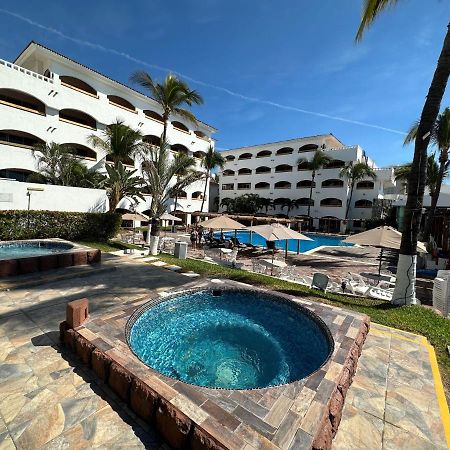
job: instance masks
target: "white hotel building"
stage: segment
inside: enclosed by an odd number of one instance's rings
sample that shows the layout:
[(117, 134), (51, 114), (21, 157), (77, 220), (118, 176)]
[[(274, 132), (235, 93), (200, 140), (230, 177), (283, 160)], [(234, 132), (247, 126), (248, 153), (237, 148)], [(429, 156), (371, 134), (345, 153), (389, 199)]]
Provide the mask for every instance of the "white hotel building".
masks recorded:
[(274, 210), (269, 210), (269, 214), (286, 214), (286, 209), (282, 209), (283, 199), (300, 199), (298, 208), (290, 211), (290, 216), (306, 217), (309, 199), (312, 172), (303, 165), (297, 165), (299, 158), (311, 159), (317, 149), (321, 149), (334, 160), (329, 166), (317, 171), (313, 188), (310, 214), (315, 228), (330, 231), (340, 231), (346, 211), (347, 201), (350, 189), (347, 181), (339, 176), (340, 170), (349, 161), (366, 161), (370, 166), (375, 168), (377, 176), (376, 180), (363, 180), (356, 183), (349, 211), (349, 226), (356, 229), (363, 226), (363, 220), (372, 218), (374, 208), (387, 193), (392, 194), (396, 191), (393, 168), (377, 168), (372, 160), (367, 157), (360, 146), (346, 146), (331, 134), (327, 134), (233, 149), (222, 152), (226, 159), (226, 165), (220, 175), (220, 202), (225, 198), (231, 198), (250, 193), (272, 199), (275, 205)]
[[(87, 67), (32, 41), (12, 63), (0, 59), (0, 210), (27, 209), (27, 188), (40, 186), (44, 191), (32, 192), (31, 209), (70, 211), (106, 211), (109, 205), (104, 190), (33, 184), (25, 182), (30, 173), (38, 171), (32, 149), (35, 144), (41, 142), (52, 142), (70, 144), (79, 159), (90, 168), (102, 171), (108, 158), (105, 153), (89, 146), (87, 137), (92, 134), (101, 136), (107, 125), (121, 119), (130, 127), (140, 130), (148, 142), (158, 142), (163, 130), (162, 111), (158, 103), (146, 96)], [(201, 158), (214, 141), (210, 136), (217, 130), (204, 123), (192, 124), (173, 115), (167, 134), (173, 152), (184, 152), (196, 158), (199, 171)], [(171, 211), (177, 210), (190, 224), (192, 212), (200, 210), (204, 186), (204, 180), (190, 186), (180, 198), (177, 205), (168, 205)], [(143, 212), (149, 208), (151, 199), (149, 195), (144, 202), (140, 202), (136, 209)], [(141, 170), (141, 161), (137, 158), (128, 162), (129, 167)], [(118, 207), (130, 207), (129, 202), (124, 201)], [(207, 200), (203, 211), (207, 211)]]

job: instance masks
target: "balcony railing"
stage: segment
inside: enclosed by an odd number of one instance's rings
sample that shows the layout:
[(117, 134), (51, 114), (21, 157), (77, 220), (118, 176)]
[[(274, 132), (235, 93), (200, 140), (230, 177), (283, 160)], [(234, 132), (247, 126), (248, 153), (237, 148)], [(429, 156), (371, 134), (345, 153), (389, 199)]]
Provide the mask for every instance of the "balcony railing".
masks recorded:
[(17, 71), (24, 74), (40, 80), (48, 83), (52, 84), (55, 82), (50, 78), (46, 77), (37, 73), (16, 65), (7, 61), (0, 59), (0, 66), (3, 66)]

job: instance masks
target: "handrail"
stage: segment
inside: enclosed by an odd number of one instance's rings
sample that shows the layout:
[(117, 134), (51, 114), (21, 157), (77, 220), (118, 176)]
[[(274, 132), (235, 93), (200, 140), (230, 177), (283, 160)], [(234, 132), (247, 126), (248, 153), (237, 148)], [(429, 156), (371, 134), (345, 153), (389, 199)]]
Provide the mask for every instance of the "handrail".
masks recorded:
[(2, 65), (9, 68), (33, 77), (46, 82), (53, 84), (54, 82), (52, 79), (44, 76), (32, 71), (16, 65), (5, 60), (1, 59), (0, 60), (0, 65)]

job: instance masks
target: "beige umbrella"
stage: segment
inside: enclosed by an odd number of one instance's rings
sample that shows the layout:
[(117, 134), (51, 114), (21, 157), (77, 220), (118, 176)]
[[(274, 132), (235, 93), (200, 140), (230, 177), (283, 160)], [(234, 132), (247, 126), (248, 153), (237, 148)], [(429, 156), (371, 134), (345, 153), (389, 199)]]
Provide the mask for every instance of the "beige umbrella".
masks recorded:
[(149, 219), (148, 217), (140, 213), (136, 212), (137, 213), (126, 213), (122, 215), (122, 220), (139, 221), (148, 221)]
[(225, 230), (235, 230), (247, 228), (244, 225), (225, 215), (221, 215), (205, 221), (199, 223), (197, 224), (205, 228)]
[(183, 220), (169, 213), (166, 212), (162, 214), (160, 218), (162, 220), (166, 220), (177, 221), (181, 221)]
[[(384, 248), (393, 249), (400, 249), (402, 233), (390, 226), (381, 226), (370, 230), (356, 234), (345, 239), (344, 242), (362, 245), (377, 247), (381, 249), (380, 256), (379, 275), (381, 271), (381, 261)], [(425, 245), (421, 242), (417, 242), (417, 248), (419, 252), (426, 253), (427, 251)]]
[[(272, 224), (258, 225), (246, 228), (250, 231), (257, 233), (268, 241), (275, 241), (284, 240), (286, 241), (285, 250), (285, 259), (287, 256), (288, 239), (292, 239), (300, 241), (301, 240), (312, 241), (312, 239), (298, 232), (278, 223), (274, 223)], [(272, 254), (272, 263), (274, 258), (274, 248)]]

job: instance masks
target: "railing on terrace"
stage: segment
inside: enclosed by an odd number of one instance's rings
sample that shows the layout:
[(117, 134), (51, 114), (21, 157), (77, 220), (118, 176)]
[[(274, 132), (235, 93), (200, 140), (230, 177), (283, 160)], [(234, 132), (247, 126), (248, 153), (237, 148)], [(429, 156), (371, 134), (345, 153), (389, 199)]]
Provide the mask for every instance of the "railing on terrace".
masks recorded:
[(4, 66), (30, 76), (32, 77), (48, 83), (52, 84), (55, 82), (50, 78), (49, 78), (37, 73), (16, 65), (7, 61), (0, 59), (0, 65)]

